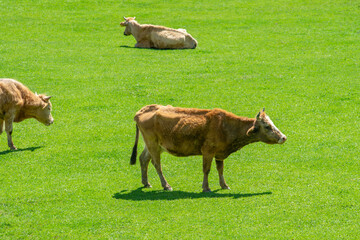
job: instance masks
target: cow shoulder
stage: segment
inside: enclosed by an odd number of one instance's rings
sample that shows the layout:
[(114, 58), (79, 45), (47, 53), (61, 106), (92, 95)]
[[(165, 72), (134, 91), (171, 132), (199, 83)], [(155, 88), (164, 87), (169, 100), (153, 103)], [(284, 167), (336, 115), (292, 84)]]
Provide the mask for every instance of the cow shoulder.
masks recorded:
[(233, 141), (237, 136), (239, 125), (239, 117), (234, 114), (221, 109), (214, 109), (208, 114), (209, 122), (209, 128), (211, 132), (209, 135), (213, 138), (220, 142), (224, 144), (227, 144)]
[(149, 24), (144, 24), (140, 25), (141, 27), (140, 38), (143, 40), (149, 40), (151, 38), (151, 34), (157, 29), (156, 26)]

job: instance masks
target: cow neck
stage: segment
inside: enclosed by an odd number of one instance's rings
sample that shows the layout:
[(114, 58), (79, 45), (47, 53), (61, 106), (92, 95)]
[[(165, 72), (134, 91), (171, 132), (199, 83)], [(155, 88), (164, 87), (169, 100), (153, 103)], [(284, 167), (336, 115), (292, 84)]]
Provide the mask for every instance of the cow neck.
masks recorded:
[(22, 110), (22, 116), (25, 118), (35, 117), (36, 115), (36, 111), (39, 107), (41, 108), (43, 107), (43, 103), (39, 96), (34, 95), (36, 94), (32, 94), (25, 97), (24, 98), (24, 102), (21, 112)]
[(257, 142), (260, 140), (253, 136), (248, 136), (247, 133), (249, 129), (253, 126), (255, 119), (251, 118), (240, 118), (239, 121), (237, 132), (237, 138), (234, 140), (233, 145), (234, 147), (238, 149), (251, 143)]
[(139, 32), (141, 27), (141, 25), (135, 21), (131, 21), (131, 32), (135, 39), (138, 40), (139, 36)]

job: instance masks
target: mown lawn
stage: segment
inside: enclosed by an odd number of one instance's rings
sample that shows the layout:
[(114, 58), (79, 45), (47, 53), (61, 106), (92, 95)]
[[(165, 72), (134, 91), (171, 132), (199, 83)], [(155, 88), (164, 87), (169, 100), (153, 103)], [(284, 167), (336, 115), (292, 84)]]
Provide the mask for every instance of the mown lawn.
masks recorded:
[[(342, 0), (327, 2), (322, 1), (258, 0), (226, 1), (200, 0), (155, 1), (135, 0), (124, 1), (56, 0), (0, 0), (0, 77), (15, 78), (28, 86), (31, 90), (52, 95), (54, 124), (48, 128), (32, 119), (14, 125), (13, 140), (19, 150), (15, 152), (8, 151), (5, 133), (0, 137), (0, 239), (292, 239), (358, 239), (360, 226), (359, 106), (360, 102), (360, 5), (358, 1)], [(154, 188), (142, 189), (139, 164), (130, 167), (129, 162), (135, 135), (134, 114), (143, 106), (152, 103), (185, 107), (208, 108), (222, 108), (242, 116), (254, 117), (263, 106), (276, 125), (289, 139), (284, 145), (253, 144), (230, 156), (225, 162), (225, 177), (232, 190), (220, 190), (216, 169), (212, 168), (209, 180), (213, 193), (202, 193), (202, 157), (177, 158), (165, 153), (161, 156), (164, 173), (174, 192), (164, 192), (154, 168), (149, 168), (149, 180)], [(125, 37), (119, 25), (123, 16), (136, 16), (139, 23), (149, 23), (187, 29), (200, 45), (194, 50), (154, 50), (133, 48), (135, 41), (132, 36)], [(140, 141), (139, 151), (145, 145)]]

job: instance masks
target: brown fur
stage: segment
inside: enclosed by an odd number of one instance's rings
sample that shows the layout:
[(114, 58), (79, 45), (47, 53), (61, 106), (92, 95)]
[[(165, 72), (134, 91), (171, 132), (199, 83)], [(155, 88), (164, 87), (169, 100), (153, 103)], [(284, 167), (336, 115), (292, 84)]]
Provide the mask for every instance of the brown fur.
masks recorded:
[(125, 22), (120, 23), (121, 26), (125, 26), (126, 28), (123, 35), (133, 35), (137, 42), (135, 47), (142, 48), (172, 49), (191, 49), (196, 48), (197, 42), (194, 38), (183, 29), (174, 29), (161, 26), (152, 25), (148, 24), (140, 24), (135, 21), (135, 18), (125, 18)]
[[(144, 107), (137, 112), (134, 119), (137, 124), (137, 134), (134, 149), (137, 148), (138, 131), (141, 131), (146, 146), (140, 157), (142, 173), (142, 181), (145, 187), (150, 187), (147, 176), (147, 170), (150, 159), (155, 167), (165, 190), (171, 190), (170, 186), (165, 179), (162, 173), (160, 161), (160, 155), (162, 151), (166, 151), (175, 156), (203, 155), (203, 170), (204, 174), (203, 191), (210, 191), (208, 184), (208, 176), (213, 158), (215, 157), (219, 176), (220, 186), (225, 189), (228, 188), (223, 177), (223, 161), (232, 153), (251, 143), (260, 141), (268, 143), (283, 143), (287, 138), (274, 126), (269, 128), (270, 120), (263, 111), (255, 118), (240, 117), (221, 109), (206, 110), (202, 109), (185, 108), (181, 108), (169, 106), (150, 105)], [(136, 158), (136, 152), (133, 151), (131, 164), (135, 164)]]
[(34, 118), (46, 125), (50, 125), (53, 121), (51, 114), (51, 104), (49, 100), (51, 98), (44, 95), (37, 95), (32, 92), (25, 86), (19, 82), (15, 80), (11, 79), (0, 79), (0, 135), (3, 131), (4, 125), (8, 140), (8, 146), (13, 150), (17, 149), (16, 148), (13, 143), (11, 135), (12, 133), (12, 122), (20, 122), (26, 119), (30, 118)]

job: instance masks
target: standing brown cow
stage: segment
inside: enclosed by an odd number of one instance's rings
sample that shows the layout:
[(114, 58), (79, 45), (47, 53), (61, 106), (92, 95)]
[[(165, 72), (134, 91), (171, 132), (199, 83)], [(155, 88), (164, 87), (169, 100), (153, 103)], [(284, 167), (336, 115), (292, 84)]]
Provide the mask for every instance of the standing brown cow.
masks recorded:
[(140, 129), (145, 143), (145, 147), (140, 157), (143, 187), (152, 187), (148, 181), (148, 165), (151, 160), (160, 178), (162, 186), (165, 190), (173, 190), (163, 175), (160, 160), (160, 155), (164, 150), (175, 156), (203, 155), (203, 171), (204, 175), (203, 184), (203, 192), (209, 192), (208, 176), (213, 158), (215, 158), (219, 177), (220, 186), (224, 189), (230, 189), (225, 182), (223, 174), (223, 161), (232, 153), (251, 143), (262, 141), (269, 144), (283, 144), (286, 140), (286, 136), (279, 131), (263, 110), (257, 114), (256, 118), (252, 118), (240, 117), (221, 109), (206, 110), (189, 108), (181, 108), (169, 106), (153, 105), (149, 105), (144, 107), (137, 112), (134, 119), (136, 122), (136, 138), (131, 159), (130, 164), (135, 164), (136, 160), (138, 139)]
[(37, 95), (32, 92), (25, 86), (19, 82), (15, 80), (11, 79), (0, 79), (0, 135), (4, 129), (4, 121), (5, 123), (5, 130), (7, 134), (8, 145), (12, 151), (17, 149), (14, 145), (12, 140), (13, 122), (20, 122), (28, 118), (34, 118), (40, 122), (48, 126), (53, 123), (54, 120), (51, 114), (51, 109), (50, 96), (42, 95)]

